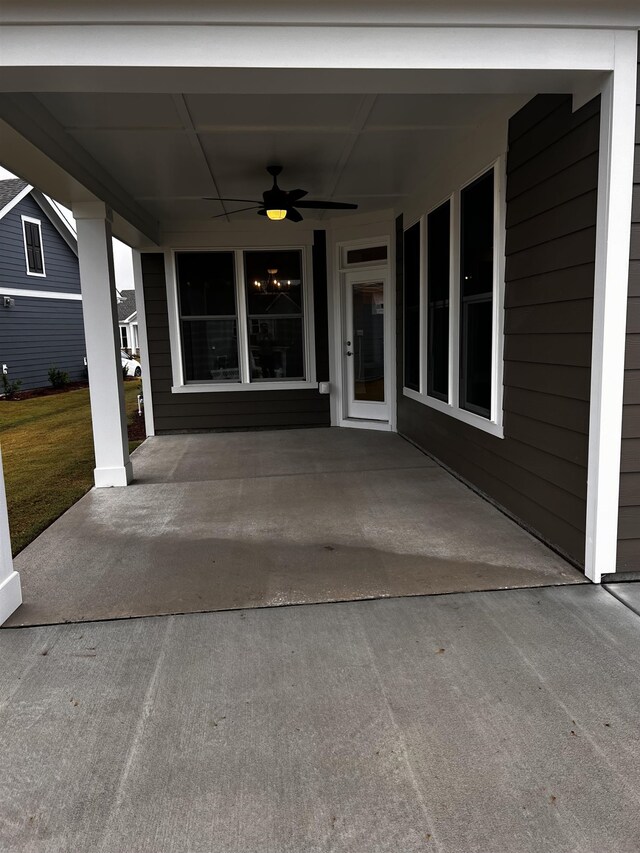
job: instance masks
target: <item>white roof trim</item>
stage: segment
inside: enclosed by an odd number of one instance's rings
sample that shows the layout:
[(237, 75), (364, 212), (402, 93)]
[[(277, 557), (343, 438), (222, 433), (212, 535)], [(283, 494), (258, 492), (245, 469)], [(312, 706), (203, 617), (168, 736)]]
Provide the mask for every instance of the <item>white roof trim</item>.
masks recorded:
[(132, 323), (136, 317), (137, 313), (137, 309), (129, 316), (123, 320), (119, 321), (120, 325)]
[(44, 194), (37, 190), (33, 189), (32, 196), (35, 201), (61, 236), (69, 246), (76, 256), (78, 255), (77, 238), (69, 222), (57, 211), (55, 207)]
[(28, 184), (17, 194), (17, 195), (0, 210), (0, 221), (6, 215), (33, 190), (33, 186)]

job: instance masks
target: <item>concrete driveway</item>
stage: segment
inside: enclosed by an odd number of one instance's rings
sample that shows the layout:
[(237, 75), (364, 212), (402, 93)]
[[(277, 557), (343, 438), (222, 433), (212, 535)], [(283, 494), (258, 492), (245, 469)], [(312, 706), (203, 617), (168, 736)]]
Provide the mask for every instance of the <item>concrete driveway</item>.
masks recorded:
[(16, 853), (64, 853), (71, 851), (126, 853), (419, 853), (637, 853), (640, 834), (640, 617), (599, 586), (572, 586), (252, 610), (4, 630), (0, 638), (0, 850)]

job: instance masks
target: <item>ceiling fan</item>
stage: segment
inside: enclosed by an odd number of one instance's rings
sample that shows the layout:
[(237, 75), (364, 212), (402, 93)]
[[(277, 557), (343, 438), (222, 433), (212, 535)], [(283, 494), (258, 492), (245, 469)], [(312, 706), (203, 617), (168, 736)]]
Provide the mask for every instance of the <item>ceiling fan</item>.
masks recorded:
[(278, 186), (277, 177), (282, 171), (282, 165), (271, 165), (267, 167), (267, 171), (273, 178), (273, 185), (271, 189), (264, 191), (262, 201), (245, 199), (227, 198), (206, 198), (210, 200), (224, 202), (248, 202), (252, 206), (211, 217), (216, 218), (255, 209), (259, 215), (266, 216), (270, 219), (276, 221), (288, 219), (294, 222), (300, 222), (303, 218), (299, 212), (298, 208), (307, 209), (338, 210), (357, 209), (358, 205), (348, 203), (314, 200), (305, 200), (308, 191), (297, 189), (287, 191), (282, 189)]

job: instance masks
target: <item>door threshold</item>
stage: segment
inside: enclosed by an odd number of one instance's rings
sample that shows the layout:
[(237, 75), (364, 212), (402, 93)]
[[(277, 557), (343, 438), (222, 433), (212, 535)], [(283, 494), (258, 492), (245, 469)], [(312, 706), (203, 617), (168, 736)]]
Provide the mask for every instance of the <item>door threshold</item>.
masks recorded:
[(391, 425), (388, 421), (360, 419), (351, 418), (349, 419), (341, 419), (338, 425), (339, 427), (361, 429), (384, 431), (393, 431)]

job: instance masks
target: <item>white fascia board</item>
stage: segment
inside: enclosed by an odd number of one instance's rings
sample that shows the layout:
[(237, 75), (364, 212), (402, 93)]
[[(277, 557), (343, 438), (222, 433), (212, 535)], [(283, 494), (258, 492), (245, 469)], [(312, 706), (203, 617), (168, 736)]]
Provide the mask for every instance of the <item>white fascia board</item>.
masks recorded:
[[(633, 27), (638, 19), (637, 0), (581, 0), (524, 0), (508, 3), (491, 0), (430, 0), (429, 4), (409, 0), (307, 0), (303, 3), (289, 0), (241, 0), (218, 0), (208, 3), (186, 0), (180, 3), (150, 3), (146, 0), (131, 0), (117, 8), (119, 22), (137, 25), (167, 24), (234, 25), (250, 24), (269, 25), (286, 23), (298, 25), (364, 25), (445, 26), (458, 25), (481, 26), (546, 26)], [(32, 0), (27, 5), (21, 0), (4, 0), (2, 7), (2, 24), (111, 24), (116, 13), (112, 7), (97, 0), (69, 0), (53, 4), (48, 0)]]
[(50, 221), (53, 226), (77, 257), (78, 253), (77, 242), (76, 236), (70, 225), (42, 193), (37, 190), (33, 190), (32, 197)]
[[(269, 32), (270, 42), (278, 44), (278, 51), (264, 51), (265, 29), (260, 25), (205, 27), (198, 25), (134, 27), (121, 24), (106, 24), (98, 27), (82, 25), (74, 26), (60, 24), (56, 26), (15, 26), (0, 28), (0, 66), (10, 78), (24, 68), (47, 70), (65, 68), (137, 70), (173, 68), (222, 69), (354, 69), (513, 70), (549, 69), (611, 71), (614, 63), (614, 31), (582, 28), (572, 29), (515, 27), (295, 26), (273, 26)], [(5, 85), (24, 87), (17, 77)]]
[(22, 190), (9, 202), (0, 210), (0, 220), (3, 218), (25, 198), (33, 189), (32, 185), (28, 185)]
[(134, 322), (136, 317), (137, 311), (134, 311), (133, 313), (119, 323), (122, 325), (123, 324), (128, 324)]

